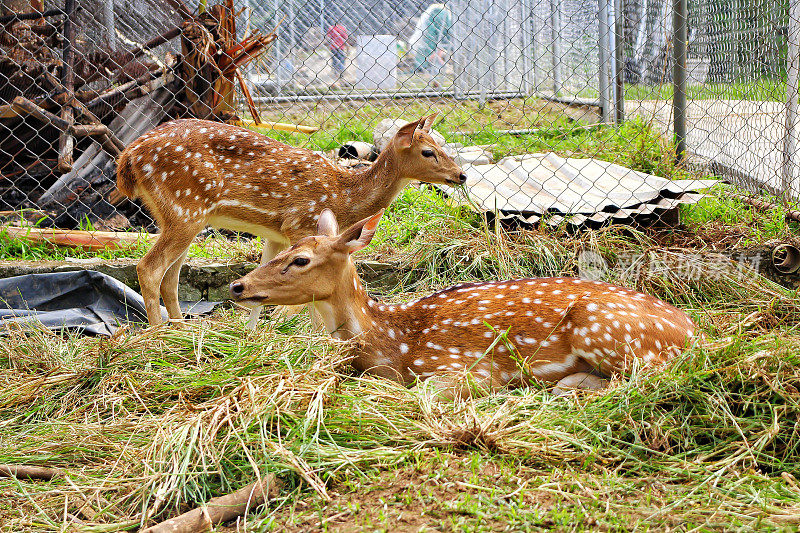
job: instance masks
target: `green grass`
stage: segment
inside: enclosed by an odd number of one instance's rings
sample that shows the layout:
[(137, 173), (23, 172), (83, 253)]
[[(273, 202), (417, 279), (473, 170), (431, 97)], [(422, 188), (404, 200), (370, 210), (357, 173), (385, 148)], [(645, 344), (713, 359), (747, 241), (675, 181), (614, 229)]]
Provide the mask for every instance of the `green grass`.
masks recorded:
[[(754, 80), (728, 83), (706, 83), (687, 86), (687, 97), (691, 100), (706, 100), (710, 99), (717, 100), (723, 99), (757, 101), (772, 101), (783, 102), (786, 98), (786, 84), (785, 80), (770, 78), (759, 78)], [(642, 84), (625, 84), (625, 100), (671, 100), (673, 96), (673, 84), (646, 85)]]
[(697, 204), (681, 206), (681, 218), (683, 222), (699, 232), (717, 231), (724, 233), (741, 235), (737, 246), (742, 247), (777, 240), (785, 240), (794, 238), (800, 230), (799, 222), (785, 219), (788, 208), (796, 211), (797, 207), (793, 202), (787, 203), (785, 200), (764, 195), (756, 197), (775, 206), (765, 210), (756, 208), (731, 194), (737, 192), (730, 187), (720, 185), (711, 190), (706, 198), (700, 200)]
[(505, 129), (564, 128), (571, 122), (561, 109), (536, 98), (528, 98), (489, 102), (483, 106), (474, 101), (432, 100), (377, 101), (355, 105), (319, 102), (306, 105), (292, 105), (263, 110), (261, 118), (266, 121), (286, 122), (320, 126), (320, 130), (310, 136), (284, 132), (256, 126), (248, 126), (256, 131), (293, 145), (302, 145), (308, 148), (320, 150), (331, 150), (348, 141), (357, 140), (372, 142), (372, 130), (384, 118), (401, 119), (411, 121), (435, 112), (439, 113), (435, 127), (450, 140), (463, 141), (455, 135), (459, 132), (486, 132)]
[[(34, 243), (24, 239), (11, 237), (5, 229), (0, 228), (0, 260), (35, 261), (61, 261), (69, 259), (88, 259), (93, 258), (105, 260), (128, 259), (137, 259), (142, 257), (151, 246), (147, 238), (142, 238), (134, 245), (115, 249), (95, 250), (86, 250), (79, 248), (53, 246), (45, 243)], [(260, 249), (259, 242), (246, 239), (232, 240), (225, 236), (216, 233), (192, 243), (188, 257), (232, 262), (257, 260)]]

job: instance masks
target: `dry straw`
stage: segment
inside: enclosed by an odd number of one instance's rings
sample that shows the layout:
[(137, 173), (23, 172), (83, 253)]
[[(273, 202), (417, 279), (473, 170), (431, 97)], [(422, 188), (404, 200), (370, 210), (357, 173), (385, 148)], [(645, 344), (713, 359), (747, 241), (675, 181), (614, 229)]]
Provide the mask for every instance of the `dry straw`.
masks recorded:
[[(444, 451), (457, 454), (478, 449), (488, 461), (498, 456), (541, 471), (565, 468), (607, 478), (641, 480), (655, 477), (684, 491), (663, 513), (702, 515), (754, 525), (761, 519), (779, 526), (798, 522), (800, 492), (781, 475), (800, 472), (800, 335), (797, 331), (800, 304), (793, 293), (727, 263), (686, 250), (661, 248), (637, 232), (601, 231), (588, 238), (529, 233), (514, 236), (469, 225), (443, 248), (449, 229), (422, 234), (410, 261), (438, 284), (457, 280), (575, 272), (580, 250), (597, 250), (612, 264), (625, 252), (635, 251), (645, 268), (609, 269), (608, 275), (687, 308), (702, 325), (706, 337), (663, 372), (643, 371), (596, 394), (554, 398), (543, 385), (450, 403), (437, 401), (432, 386), (407, 389), (383, 379), (354, 375), (347, 365), (349, 347), (313, 331), (304, 316), (274, 318), (256, 333), (245, 330), (243, 317), (226, 310), (212, 319), (138, 331), (124, 329), (109, 339), (58, 335), (41, 330), (9, 331), (0, 347), (0, 463), (43, 465), (63, 469), (64, 476), (47, 483), (8, 479), (0, 483), (12, 506), (0, 507), (0, 520), (14, 531), (114, 531), (152, 524), (251, 483), (262, 473), (275, 473), (285, 486), (278, 500), (255, 511), (262, 520), (298, 499), (329, 499), (331, 487), (375, 467), (387, 468)], [(677, 266), (697, 263), (709, 275), (693, 277)], [(709, 497), (717, 502), (711, 515)], [(565, 489), (547, 485), (555, 494)]]

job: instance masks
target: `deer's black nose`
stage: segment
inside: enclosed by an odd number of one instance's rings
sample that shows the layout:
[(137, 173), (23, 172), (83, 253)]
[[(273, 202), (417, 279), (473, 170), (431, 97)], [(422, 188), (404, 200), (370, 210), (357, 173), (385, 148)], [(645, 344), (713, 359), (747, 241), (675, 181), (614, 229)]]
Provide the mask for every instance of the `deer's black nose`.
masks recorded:
[(467, 176), (466, 174), (462, 172), (459, 176), (458, 179), (460, 184), (464, 184), (467, 180)]
[(240, 298), (244, 291), (244, 284), (239, 281), (235, 281), (230, 284), (229, 289), (230, 294), (232, 298)]

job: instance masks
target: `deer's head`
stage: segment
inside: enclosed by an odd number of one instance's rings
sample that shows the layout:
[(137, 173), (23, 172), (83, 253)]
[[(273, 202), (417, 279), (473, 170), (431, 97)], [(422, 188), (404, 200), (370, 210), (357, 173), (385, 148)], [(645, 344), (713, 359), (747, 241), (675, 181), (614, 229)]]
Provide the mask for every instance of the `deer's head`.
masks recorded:
[(317, 227), (317, 235), (302, 239), (267, 263), (230, 284), (229, 290), (233, 300), (250, 307), (262, 305), (297, 305), (330, 299), (340, 283), (353, 283), (352, 264), (348, 258), (351, 254), (367, 246), (373, 238), (383, 211), (356, 223), (339, 233), (338, 224), (332, 211), (325, 209), (320, 216)]
[(387, 149), (393, 151), (399, 166), (398, 170), (401, 179), (417, 180), (430, 183), (456, 185), (465, 183), (467, 176), (460, 167), (443, 149), (430, 134), (430, 130), (437, 113), (405, 125), (398, 130)]

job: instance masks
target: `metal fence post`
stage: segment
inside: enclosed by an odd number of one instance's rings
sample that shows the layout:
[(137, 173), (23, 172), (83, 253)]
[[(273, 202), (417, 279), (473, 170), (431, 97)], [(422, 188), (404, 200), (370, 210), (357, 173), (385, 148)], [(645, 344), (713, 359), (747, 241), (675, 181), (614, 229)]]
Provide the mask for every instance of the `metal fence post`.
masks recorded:
[(532, 48), (531, 29), (532, 23), (531, 18), (532, 14), (529, 8), (528, 0), (521, 0), (520, 10), (521, 14), (520, 20), (522, 57), (522, 89), (526, 96), (532, 93), (532, 88), (535, 84), (535, 75), (533, 84), (531, 83), (532, 57)]
[[(277, 94), (279, 95), (283, 93), (283, 84), (281, 64), (282, 51), (280, 34), (274, 43), (275, 49), (275, 64), (276, 84)], [(274, 23), (277, 33), (280, 23), (280, 0), (274, 0)]]
[(612, 104), (611, 91), (612, 85), (610, 43), (611, 33), (610, 29), (608, 8), (609, 0), (599, 0), (598, 5), (599, 76), (599, 98), (602, 115), (602, 121), (606, 123), (610, 122), (612, 118)]
[(105, 28), (107, 39), (107, 45), (110, 49), (114, 50), (117, 46), (115, 28), (115, 10), (113, 1), (109, 0), (103, 4), (103, 23)]
[(293, 92), (291, 89), (291, 82), (296, 66), (296, 58), (295, 53), (297, 45), (295, 34), (295, 19), (294, 0), (288, 0), (288, 23), (289, 36), (286, 55), (288, 62), (287, 66), (291, 66), (288, 70), (289, 78), (286, 82), (290, 84), (289, 92)]
[(688, 9), (687, 0), (673, 0), (674, 56), (673, 89), (674, 130), (676, 142), (676, 154), (679, 161), (684, 160), (686, 153), (686, 112), (687, 105), (686, 94), (686, 83), (687, 79), (686, 64), (687, 38), (687, 19)]
[(623, 55), (624, 49), (624, 21), (623, 0), (614, 0), (614, 54), (615, 74), (614, 79), (615, 91), (615, 104), (616, 116), (615, 121), (618, 126), (624, 122), (624, 103), (625, 99), (624, 90), (624, 59)]
[(544, 65), (544, 59), (546, 51), (546, 43), (540, 34), (540, 29), (544, 30), (544, 24), (539, 27), (533, 25), (533, 12), (532, 5), (528, 4), (531, 8), (529, 11), (531, 15), (530, 25), (531, 31), (532, 56), (533, 66), (533, 92), (538, 93), (541, 89), (543, 81), (544, 83), (547, 77)]
[(562, 84), (560, 73), (561, 51), (561, 34), (560, 9), (558, 0), (550, 0), (552, 41), (552, 45), (553, 89), (554, 93), (557, 97), (561, 92)]
[[(487, 45), (477, 51), (476, 58), (481, 58), (477, 63), (478, 70), (477, 75), (479, 90), (479, 106), (482, 108), (486, 104), (488, 95), (488, 89), (487, 85), (489, 76), (490, 62), (488, 57), (490, 52)], [(488, 30), (488, 23), (489, 8), (487, 5), (481, 14), (479, 25), (481, 38), (482, 43), (490, 43), (490, 33)]]
[[(63, 28), (63, 58), (61, 78), (61, 84), (71, 93), (74, 88), (74, 65), (76, 60), (75, 53), (76, 29), (75, 21), (77, 0), (65, 0), (64, 6), (65, 18)], [(58, 169), (62, 172), (68, 172), (72, 169), (73, 161), (73, 152), (75, 145), (75, 139), (68, 131), (64, 131), (59, 138), (59, 148)], [(64, 105), (60, 117), (72, 126), (74, 118), (74, 111), (70, 105)]]
[(798, 194), (800, 188), (795, 187), (795, 161), (797, 146), (798, 98), (800, 94), (800, 43), (800, 2), (790, 2), (791, 7), (789, 14), (787, 38), (788, 49), (787, 56), (786, 112), (786, 118), (782, 158), (781, 181), (784, 197), (788, 199)]

